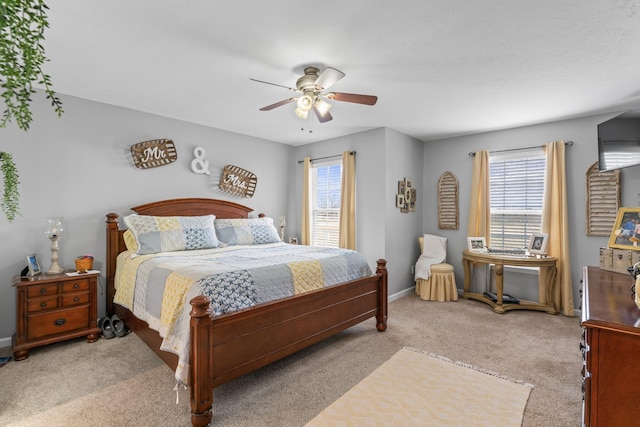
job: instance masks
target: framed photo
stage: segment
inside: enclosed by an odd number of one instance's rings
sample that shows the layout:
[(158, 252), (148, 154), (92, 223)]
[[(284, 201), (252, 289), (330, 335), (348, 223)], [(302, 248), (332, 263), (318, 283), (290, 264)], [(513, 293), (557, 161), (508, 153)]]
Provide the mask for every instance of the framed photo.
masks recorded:
[(486, 241), (485, 237), (467, 237), (468, 246), (468, 250), (472, 252), (486, 252)]
[(404, 195), (405, 193), (405, 186), (406, 182), (404, 180), (402, 181), (398, 181), (398, 194), (400, 194)]
[(546, 250), (548, 239), (548, 234), (534, 233), (531, 237), (529, 244), (528, 251), (531, 254), (542, 255), (546, 254)]
[(41, 269), (37, 259), (36, 255), (37, 254), (27, 255), (28, 273), (29, 276), (33, 276), (37, 275), (41, 273)]
[(608, 246), (612, 248), (640, 250), (640, 208), (627, 208), (623, 207), (618, 210), (616, 218), (610, 237)]

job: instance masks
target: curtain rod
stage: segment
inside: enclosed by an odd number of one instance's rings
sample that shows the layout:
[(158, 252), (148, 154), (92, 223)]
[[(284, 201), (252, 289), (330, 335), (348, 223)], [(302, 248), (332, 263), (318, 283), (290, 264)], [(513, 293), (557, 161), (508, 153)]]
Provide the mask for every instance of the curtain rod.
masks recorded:
[[(490, 151), (490, 153), (497, 153), (515, 151), (526, 150), (540, 148), (545, 148), (545, 144), (540, 146), (536, 146), (521, 148), (506, 149), (502, 150)], [(570, 140), (565, 142), (565, 146), (573, 146), (574, 142)], [(469, 152), (468, 155), (470, 157), (475, 157), (476, 152)]]
[[(341, 154), (337, 155), (335, 155), (322, 157), (310, 159), (312, 162), (318, 160), (322, 160), (332, 158), (340, 157), (343, 155)], [(351, 155), (355, 155), (356, 153), (356, 151), (349, 151), (350, 156)], [(298, 164), (304, 163), (304, 160), (298, 160)]]

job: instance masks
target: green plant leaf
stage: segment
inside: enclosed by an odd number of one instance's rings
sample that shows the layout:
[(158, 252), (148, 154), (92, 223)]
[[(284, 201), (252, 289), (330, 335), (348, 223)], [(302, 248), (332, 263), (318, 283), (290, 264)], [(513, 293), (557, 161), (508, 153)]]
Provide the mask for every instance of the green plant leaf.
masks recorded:
[(42, 42), (45, 38), (44, 30), (49, 27), (48, 18), (45, 10), (49, 9), (43, 0), (0, 0), (0, 81), (0, 85), (4, 90), (1, 96), (5, 104), (5, 109), (0, 123), (0, 127), (4, 127), (14, 119), (20, 129), (27, 131), (32, 120), (30, 105), (32, 101), (30, 95), (36, 92), (32, 85), (34, 81), (43, 86), (47, 99), (50, 99), (54, 110), (59, 116), (63, 113), (62, 103), (53, 90), (50, 76), (44, 73), (42, 69), (43, 64), (48, 61)]
[(19, 213), (19, 191), (18, 193), (19, 178), (16, 167), (11, 155), (5, 152), (0, 152), (0, 170), (3, 176), (4, 188), (3, 197), (0, 203), (0, 207), (4, 213), (8, 221), (12, 222)]

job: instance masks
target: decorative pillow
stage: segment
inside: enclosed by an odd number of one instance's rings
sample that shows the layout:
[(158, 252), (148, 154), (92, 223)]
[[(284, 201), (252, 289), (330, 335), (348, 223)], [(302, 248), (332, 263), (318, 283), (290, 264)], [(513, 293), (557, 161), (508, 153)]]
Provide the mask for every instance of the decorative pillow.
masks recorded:
[(136, 239), (131, 229), (127, 229), (123, 234), (123, 238), (125, 243), (126, 248), (131, 252), (137, 252), (138, 246)]
[(218, 247), (219, 243), (216, 236), (214, 225), (215, 215), (201, 216), (148, 216), (133, 214), (124, 218), (124, 221), (134, 235), (137, 245), (136, 254), (140, 255), (171, 251), (194, 250)]
[(218, 238), (220, 241), (229, 245), (245, 245), (275, 243), (281, 241), (279, 237), (272, 218), (266, 217), (261, 218), (222, 219), (215, 219), (215, 227)]

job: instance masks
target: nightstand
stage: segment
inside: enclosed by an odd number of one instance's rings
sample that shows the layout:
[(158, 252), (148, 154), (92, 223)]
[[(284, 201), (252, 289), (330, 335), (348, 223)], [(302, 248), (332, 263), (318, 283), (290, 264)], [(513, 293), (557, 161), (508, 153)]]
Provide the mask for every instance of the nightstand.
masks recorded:
[(13, 337), (14, 360), (19, 361), (28, 358), (31, 348), (87, 335), (88, 343), (96, 342), (101, 331), (97, 324), (97, 284), (99, 273), (85, 274), (70, 276), (64, 274), (44, 275), (32, 277), (14, 277), (12, 286), (16, 287), (17, 309), (16, 332)]

